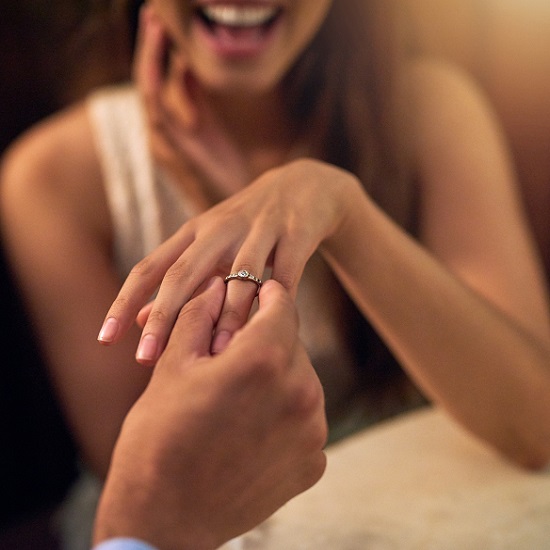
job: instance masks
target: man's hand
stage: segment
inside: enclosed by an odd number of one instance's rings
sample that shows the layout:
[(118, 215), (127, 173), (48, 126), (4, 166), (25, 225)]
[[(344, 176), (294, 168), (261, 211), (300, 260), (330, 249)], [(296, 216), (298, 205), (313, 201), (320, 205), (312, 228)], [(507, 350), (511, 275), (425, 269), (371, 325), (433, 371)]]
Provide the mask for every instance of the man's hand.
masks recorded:
[(237, 332), (224, 352), (215, 356), (210, 355), (211, 337), (223, 304), (225, 289), (222, 279), (215, 279), (204, 292), (185, 305), (180, 314), (166, 349), (156, 367), (150, 384), (128, 415), (117, 443), (96, 519), (95, 543), (117, 535), (140, 538), (162, 549), (213, 549), (256, 526), (290, 499), (314, 485), (324, 472), (327, 460), (323, 451), (327, 433), (322, 387), (298, 339), (298, 320), (290, 295), (276, 281), (267, 281), (261, 289), (259, 310), (246, 326)]

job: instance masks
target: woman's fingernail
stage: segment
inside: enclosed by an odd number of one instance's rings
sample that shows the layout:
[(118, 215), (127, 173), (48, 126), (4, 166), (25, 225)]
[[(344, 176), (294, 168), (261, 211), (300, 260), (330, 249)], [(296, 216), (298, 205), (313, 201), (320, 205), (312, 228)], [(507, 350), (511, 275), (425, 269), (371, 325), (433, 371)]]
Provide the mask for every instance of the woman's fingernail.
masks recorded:
[(155, 361), (157, 358), (157, 349), (158, 349), (156, 336), (149, 334), (143, 337), (140, 342), (136, 354), (136, 359), (139, 361), (147, 361), (145, 362)]
[(116, 318), (108, 318), (104, 323), (97, 338), (99, 342), (105, 343), (109, 343), (113, 342), (118, 332), (119, 328), (119, 324)]
[(211, 348), (211, 354), (218, 354), (223, 352), (231, 339), (231, 334), (227, 331), (219, 331), (214, 338)]

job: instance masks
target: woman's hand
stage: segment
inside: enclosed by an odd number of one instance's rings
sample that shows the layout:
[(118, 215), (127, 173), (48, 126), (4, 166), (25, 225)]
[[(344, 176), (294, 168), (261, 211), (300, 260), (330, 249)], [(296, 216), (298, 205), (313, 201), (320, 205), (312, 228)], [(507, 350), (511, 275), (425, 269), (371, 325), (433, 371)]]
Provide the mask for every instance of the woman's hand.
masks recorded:
[[(319, 245), (337, 230), (351, 207), (363, 197), (358, 180), (349, 173), (320, 161), (300, 160), (267, 172), (248, 187), (183, 225), (173, 236), (133, 268), (108, 313), (99, 340), (104, 343), (115, 343), (123, 336), (154, 291), (161, 285), (154, 302), (143, 310), (137, 319), (144, 327), (136, 359), (143, 364), (154, 364), (165, 346), (179, 310), (212, 275), (226, 275), (243, 269), (261, 279), (267, 266), (272, 266), (272, 278), (278, 281), (294, 295), (306, 263)], [(254, 282), (233, 280), (228, 283), (223, 309), (216, 327), (212, 349), (214, 353), (222, 351), (236, 331), (246, 323), (258, 287)]]
[(140, 24), (133, 72), (136, 85), (142, 97), (148, 122), (150, 144), (153, 157), (176, 176), (190, 173), (200, 181), (209, 197), (216, 201), (226, 197), (251, 181), (242, 156), (229, 138), (220, 122), (204, 97), (204, 93), (197, 84), (182, 52), (175, 50), (163, 26), (151, 6), (145, 5), (140, 13)]

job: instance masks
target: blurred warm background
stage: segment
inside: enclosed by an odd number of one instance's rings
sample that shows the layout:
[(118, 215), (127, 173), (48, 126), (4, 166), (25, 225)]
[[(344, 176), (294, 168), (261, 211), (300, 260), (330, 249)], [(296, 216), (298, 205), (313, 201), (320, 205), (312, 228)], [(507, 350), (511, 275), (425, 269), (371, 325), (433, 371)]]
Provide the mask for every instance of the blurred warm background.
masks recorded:
[[(0, 549), (5, 550), (52, 550), (58, 548), (55, 524), (55, 508), (63, 498), (76, 476), (78, 463), (72, 441), (53, 398), (34, 340), (31, 325), (22, 307), (3, 255), (0, 259), (0, 306), (2, 313), (2, 357), (0, 391)], [(80, 98), (93, 86), (124, 78), (128, 72), (128, 51), (125, 40), (125, 27), (115, 4), (109, 0), (2, 0), (0, 23), (0, 153), (26, 128), (65, 105)]]
[(407, 5), (411, 19), (416, 29), (416, 41), (420, 51), (453, 60), (471, 72), (486, 92), (498, 114), (513, 153), (513, 158), (527, 207), (545, 262), (546, 271), (550, 279), (550, 17), (550, 1), (540, 0), (401, 0)]
[(25, 127), (67, 103), (81, 97), (91, 86), (119, 78), (127, 68), (127, 53), (124, 49), (121, 22), (117, 17), (118, 9), (115, 2), (108, 0), (3, 0), (0, 22), (0, 68), (1, 72), (0, 101), (0, 151)]
[[(485, 91), (499, 117), (511, 148), (527, 210), (550, 275), (550, 2), (546, 0), (401, 0), (405, 14), (413, 29), (411, 44), (417, 52), (456, 62), (472, 74)], [(67, 104), (82, 97), (94, 86), (124, 78), (129, 75), (130, 55), (127, 38), (127, 14), (121, 0), (3, 0), (0, 21), (0, 152), (28, 126)], [(48, 381), (33, 343), (32, 331), (18, 300), (16, 290), (2, 260), (0, 285), (3, 320), (2, 344), (3, 356), (0, 389), (0, 503), (0, 550), (53, 549), (58, 545), (52, 527), (52, 513), (74, 478), (77, 464), (72, 443), (48, 388)]]

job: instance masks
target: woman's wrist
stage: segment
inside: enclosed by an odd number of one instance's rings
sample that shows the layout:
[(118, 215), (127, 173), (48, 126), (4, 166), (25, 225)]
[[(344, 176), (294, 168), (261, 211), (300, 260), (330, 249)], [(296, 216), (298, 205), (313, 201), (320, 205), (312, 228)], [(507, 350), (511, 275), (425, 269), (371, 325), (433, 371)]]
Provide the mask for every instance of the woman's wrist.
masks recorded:
[(320, 245), (320, 251), (325, 257), (332, 258), (337, 258), (346, 255), (348, 250), (353, 247), (353, 243), (358, 234), (364, 231), (365, 225), (364, 212), (366, 204), (371, 200), (365, 192), (360, 180), (352, 174), (347, 172), (343, 172), (337, 182), (335, 192), (338, 203), (338, 211), (337, 222), (333, 229)]

